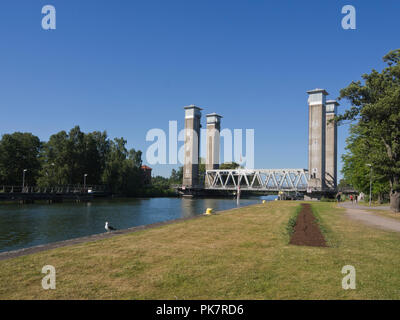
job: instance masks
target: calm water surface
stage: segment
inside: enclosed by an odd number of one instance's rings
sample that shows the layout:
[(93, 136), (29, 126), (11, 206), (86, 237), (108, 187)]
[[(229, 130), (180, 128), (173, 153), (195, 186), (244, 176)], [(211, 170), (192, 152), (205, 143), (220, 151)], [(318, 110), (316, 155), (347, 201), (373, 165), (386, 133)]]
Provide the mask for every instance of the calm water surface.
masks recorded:
[[(100, 233), (105, 232), (104, 225), (106, 221), (118, 229), (122, 229), (185, 217), (189, 217), (204, 213), (207, 207), (219, 211), (237, 207), (236, 200), (228, 199), (193, 199), (171, 198), (147, 198), (141, 199), (97, 201), (88, 203), (35, 204), (24, 205), (14, 204), (0, 204), (0, 252), (13, 250)], [(263, 199), (271, 200), (267, 197), (249, 199), (240, 199), (240, 206), (258, 203)]]

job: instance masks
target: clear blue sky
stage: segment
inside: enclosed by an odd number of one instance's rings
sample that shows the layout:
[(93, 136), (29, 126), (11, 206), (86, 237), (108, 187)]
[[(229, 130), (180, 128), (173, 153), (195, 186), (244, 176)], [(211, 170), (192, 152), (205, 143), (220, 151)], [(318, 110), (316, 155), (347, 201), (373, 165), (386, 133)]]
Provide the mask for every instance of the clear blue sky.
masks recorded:
[[(382, 58), (389, 50), (399, 48), (400, 12), (400, 1), (338, 1), (307, 0), (303, 1), (161, 0), (157, 1), (75, 0), (3, 0), (0, 4), (0, 99), (1, 116), (0, 134), (17, 131), (32, 132), (45, 141), (53, 133), (79, 125), (83, 131), (106, 130), (111, 138), (122, 136), (128, 140), (128, 146), (145, 151), (151, 143), (145, 141), (146, 132), (152, 128), (168, 129), (168, 120), (179, 120), (179, 128), (183, 128), (183, 106), (193, 103), (205, 108), (204, 113), (217, 112), (224, 116), (222, 126), (229, 128), (255, 128), (255, 168), (307, 168), (307, 90), (318, 87), (326, 89), (330, 94), (329, 98), (337, 98), (340, 89), (373, 68), (382, 69)], [(41, 7), (47, 4), (54, 5), (57, 11), (57, 30), (45, 31), (41, 28)], [(341, 8), (348, 3), (356, 7), (357, 13), (357, 30), (343, 30), (341, 26)], [(347, 128), (339, 128), (339, 168), (347, 134)], [(154, 166), (154, 174), (169, 175), (172, 166)]]

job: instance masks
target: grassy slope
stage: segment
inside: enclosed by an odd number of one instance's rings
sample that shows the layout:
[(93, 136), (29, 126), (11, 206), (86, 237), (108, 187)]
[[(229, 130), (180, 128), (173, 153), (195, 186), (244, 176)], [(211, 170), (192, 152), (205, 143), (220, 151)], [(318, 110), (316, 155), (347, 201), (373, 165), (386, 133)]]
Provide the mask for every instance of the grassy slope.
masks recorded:
[[(287, 223), (299, 204), (295, 202), (273, 202), (266, 205), (258, 205), (237, 210), (233, 210), (217, 215), (120, 236), (105, 240), (62, 248), (10, 260), (0, 261), (0, 299), (112, 299), (116, 298), (131, 299), (313, 299), (383, 298), (400, 299), (399, 247), (400, 234), (373, 229), (346, 218), (343, 209), (336, 208), (333, 203), (316, 203), (312, 205), (324, 229), (324, 233), (333, 247), (327, 248), (300, 247), (288, 245)], [(41, 288), (41, 267), (48, 264), (55, 265), (57, 272), (57, 289), (46, 291)], [(357, 269), (357, 289), (344, 291), (341, 287), (341, 268), (348, 263)]]

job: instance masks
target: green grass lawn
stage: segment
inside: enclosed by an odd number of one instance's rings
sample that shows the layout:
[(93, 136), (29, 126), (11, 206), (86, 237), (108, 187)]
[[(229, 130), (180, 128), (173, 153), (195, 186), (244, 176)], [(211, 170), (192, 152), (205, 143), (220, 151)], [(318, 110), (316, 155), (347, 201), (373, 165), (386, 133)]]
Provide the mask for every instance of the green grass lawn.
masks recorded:
[[(89, 243), (56, 249), (0, 262), (0, 299), (7, 299), (400, 299), (400, 256), (399, 252), (400, 234), (376, 229), (348, 219), (344, 214), (344, 209), (337, 208), (335, 203), (311, 203), (330, 247), (319, 248), (288, 245), (288, 222), (299, 206), (299, 202), (275, 201), (187, 221)], [(343, 290), (341, 286), (342, 278), (341, 270), (344, 265), (354, 265), (357, 273), (357, 290)], [(54, 265), (57, 273), (57, 289), (44, 291), (41, 286), (43, 265)]]

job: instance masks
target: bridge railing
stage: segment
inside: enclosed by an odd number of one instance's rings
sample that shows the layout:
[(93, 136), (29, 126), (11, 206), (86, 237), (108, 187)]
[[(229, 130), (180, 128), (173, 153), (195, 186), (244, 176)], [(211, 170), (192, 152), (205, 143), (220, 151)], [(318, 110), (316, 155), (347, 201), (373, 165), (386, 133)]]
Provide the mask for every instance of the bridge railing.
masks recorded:
[(84, 193), (96, 193), (100, 192), (102, 193), (107, 191), (107, 187), (104, 185), (85, 185), (87, 186), (79, 185), (62, 185), (39, 187), (41, 186), (16, 186), (2, 185), (0, 188), (0, 194), (19, 193), (33, 193), (56, 194), (61, 194)]

